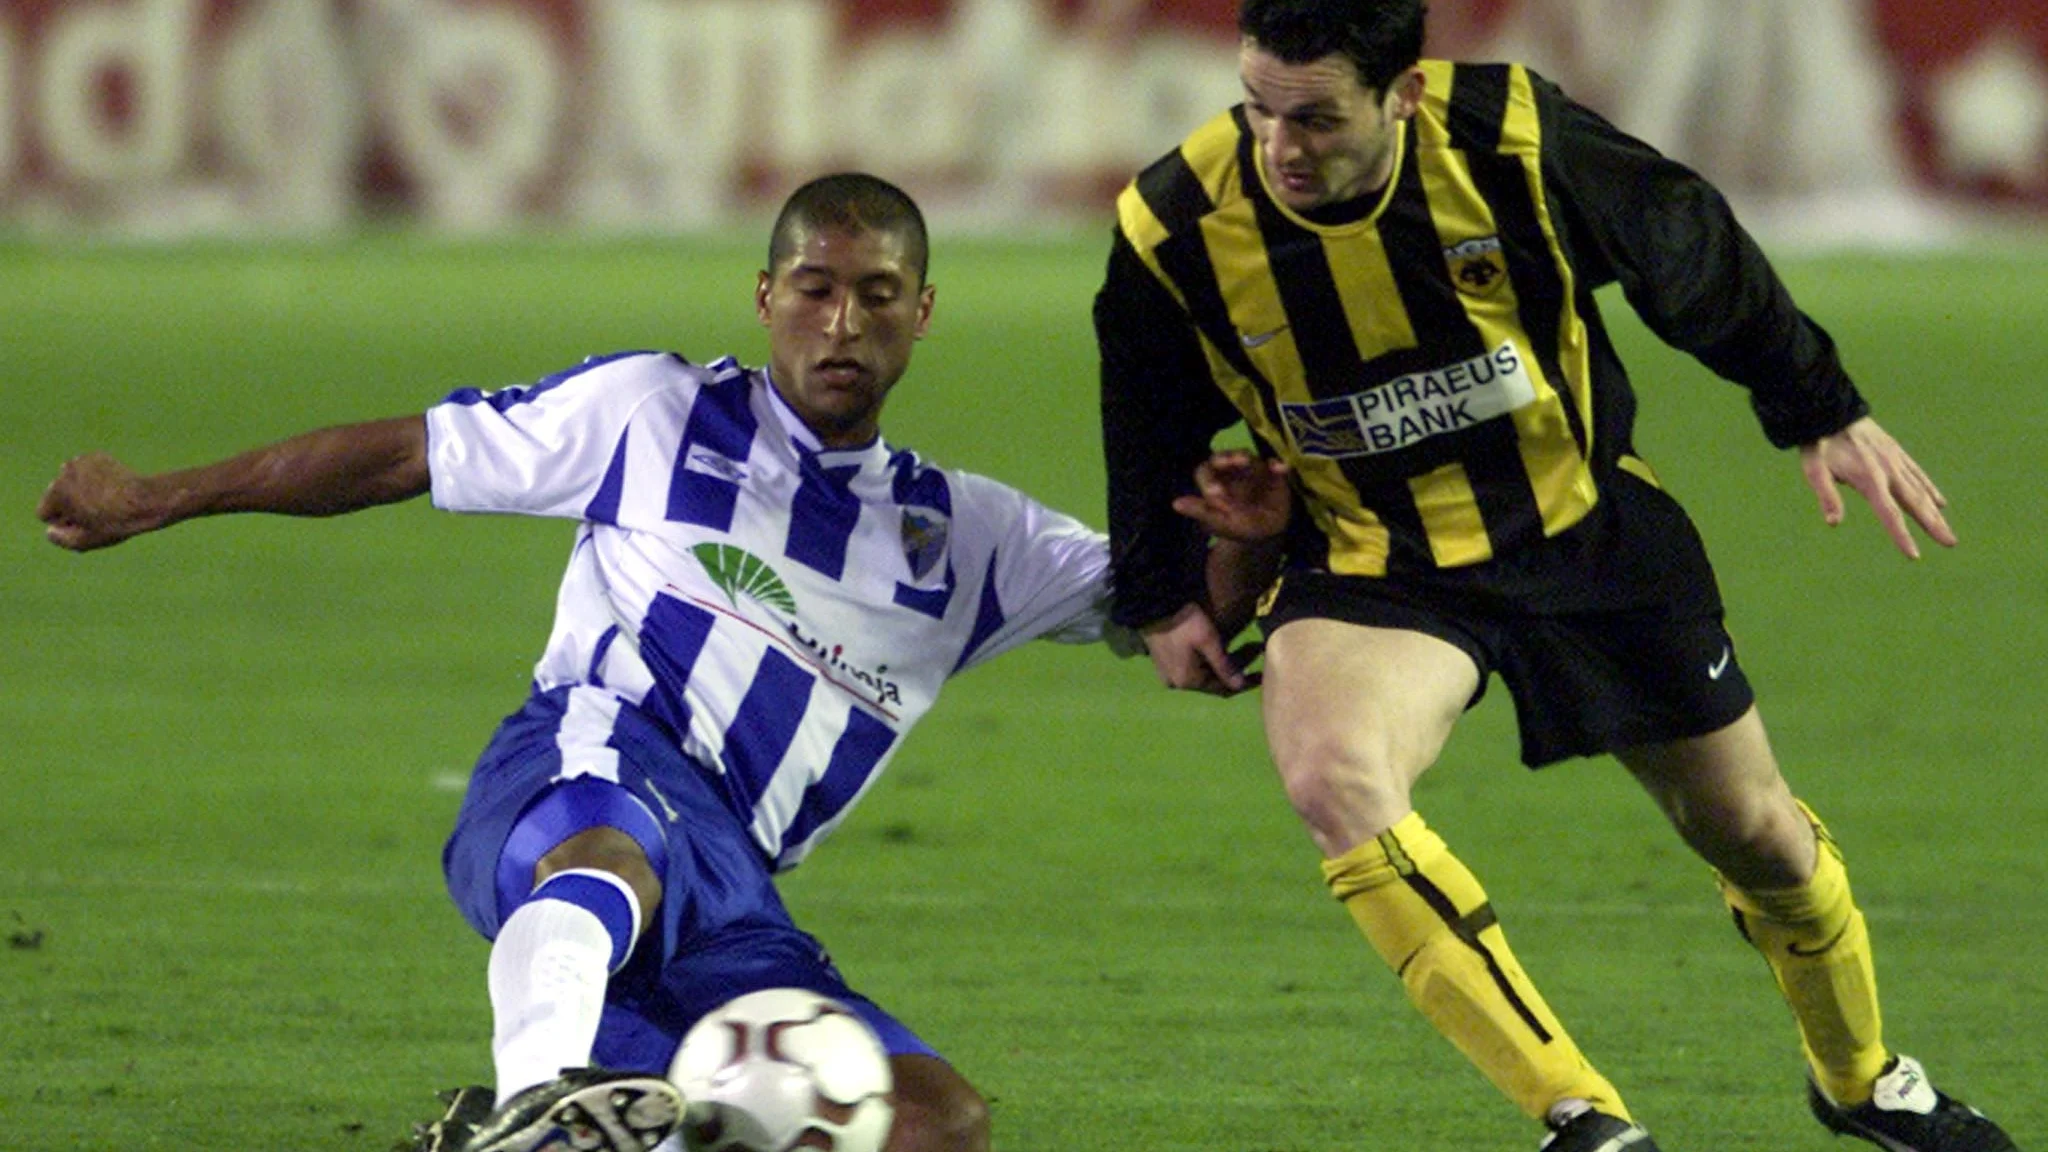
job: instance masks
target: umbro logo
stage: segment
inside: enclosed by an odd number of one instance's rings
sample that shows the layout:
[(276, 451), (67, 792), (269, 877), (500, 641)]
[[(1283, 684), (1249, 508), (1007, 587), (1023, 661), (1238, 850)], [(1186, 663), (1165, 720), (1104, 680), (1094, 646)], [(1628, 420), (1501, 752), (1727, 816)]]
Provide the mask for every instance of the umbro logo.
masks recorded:
[(1269, 342), (1287, 329), (1288, 325), (1282, 325), (1271, 330), (1259, 333), (1240, 333), (1240, 342), (1245, 350), (1254, 350)]
[(744, 462), (732, 459), (705, 448), (693, 446), (686, 459), (686, 467), (691, 471), (708, 474), (731, 483), (741, 483), (747, 479), (747, 469)]

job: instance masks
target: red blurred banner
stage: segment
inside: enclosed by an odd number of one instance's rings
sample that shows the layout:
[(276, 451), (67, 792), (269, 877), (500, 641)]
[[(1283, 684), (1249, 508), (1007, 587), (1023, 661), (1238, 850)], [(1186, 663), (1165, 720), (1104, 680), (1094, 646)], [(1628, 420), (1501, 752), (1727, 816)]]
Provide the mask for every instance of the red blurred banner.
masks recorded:
[[(457, 231), (530, 227), (663, 231), (709, 228), (772, 204), (794, 182), (828, 168), (865, 167), (904, 183), (937, 213), (997, 225), (1061, 218), (1102, 219), (1116, 187), (1210, 112), (1236, 100), (1232, 0), (0, 0), (0, 217), (29, 232), (147, 234), (322, 230), (390, 214)], [(2048, 209), (2048, 0), (1437, 0), (1432, 17), (1433, 54), (1524, 59), (1627, 128), (1703, 170), (1743, 200), (1877, 210), (1904, 203)]]

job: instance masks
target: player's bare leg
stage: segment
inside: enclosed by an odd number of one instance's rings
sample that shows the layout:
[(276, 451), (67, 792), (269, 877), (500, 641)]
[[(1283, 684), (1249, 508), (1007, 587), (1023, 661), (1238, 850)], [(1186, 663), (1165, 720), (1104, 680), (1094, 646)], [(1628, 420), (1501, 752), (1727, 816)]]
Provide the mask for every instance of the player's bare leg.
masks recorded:
[(1805, 883), (1813, 874), (1817, 852), (1816, 830), (1781, 775), (1757, 710), (1753, 706), (1744, 716), (1716, 732), (1695, 738), (1622, 750), (1617, 756), (1653, 798), (1688, 845), (1730, 882), (1745, 888), (1784, 888)]
[(1270, 637), (1264, 656), (1263, 712), (1269, 748), (1290, 801), (1325, 857), (1335, 858), (1382, 833), (1411, 813), (1412, 786), (1435, 761), (1477, 685), (1477, 670), (1463, 652), (1438, 638), (1414, 632), (1365, 627), (1327, 619), (1302, 619), (1283, 625)]
[(1655, 1152), (1647, 1134), (1631, 1122), (1615, 1088), (1586, 1061), (1516, 961), (1479, 882), (1411, 807), (1411, 787), (1435, 760), (1478, 685), (1478, 668), (1458, 647), (1424, 634), (1312, 618), (1292, 621), (1275, 630), (1265, 650), (1264, 715), (1269, 744), (1288, 797), (1324, 855), (1324, 878), (1378, 954), (1400, 976), (1412, 1003), (1523, 1112), (1552, 1126), (1551, 1148), (1560, 1152), (1623, 1147)]
[(886, 1148), (888, 1152), (989, 1152), (991, 1136), (990, 1117), (985, 1099), (949, 1064), (940, 1058), (919, 1054), (893, 1055), (895, 1117)]
[(1706, 736), (1625, 750), (1619, 756), (1689, 845), (1720, 873), (1722, 893), (1743, 935), (1766, 958), (1797, 1021), (1808, 1063), (1811, 1110), (1831, 1130), (1872, 1141), (1894, 1152), (2011, 1152), (2012, 1142), (1982, 1115), (1930, 1087), (1917, 1063), (1884, 1047), (1869, 935), (1850, 890), (1842, 855), (1818, 817), (1794, 797), (1779, 771), (1758, 712), (1753, 708), (1732, 724)]

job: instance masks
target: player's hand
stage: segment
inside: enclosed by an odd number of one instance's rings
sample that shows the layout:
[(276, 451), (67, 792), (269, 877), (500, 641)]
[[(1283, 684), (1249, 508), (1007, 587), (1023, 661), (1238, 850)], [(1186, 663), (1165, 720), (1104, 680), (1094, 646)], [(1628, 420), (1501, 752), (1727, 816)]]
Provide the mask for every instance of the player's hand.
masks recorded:
[(1175, 511), (1200, 523), (1212, 536), (1249, 543), (1279, 536), (1285, 530), (1291, 510), (1291, 494), (1288, 482), (1289, 466), (1283, 461), (1262, 458), (1246, 451), (1230, 451), (1213, 454), (1195, 469), (1196, 494), (1177, 498), (1172, 505)]
[(1263, 645), (1249, 643), (1234, 652), (1228, 651), (1213, 621), (1199, 604), (1189, 603), (1172, 616), (1139, 630), (1160, 680), (1169, 688), (1202, 692), (1225, 697), (1232, 696), (1258, 685), (1260, 677), (1243, 671), (1243, 667), (1257, 658)]
[(140, 476), (111, 456), (98, 452), (68, 460), (40, 499), (36, 515), (47, 525), (46, 536), (52, 543), (70, 550), (82, 552), (109, 546), (159, 526), (162, 519), (150, 510), (145, 498), (147, 485)]
[(1933, 482), (1897, 441), (1867, 416), (1834, 434), (1800, 447), (1801, 466), (1807, 483), (1816, 496), (1825, 522), (1833, 527), (1844, 519), (1844, 504), (1837, 486), (1849, 486), (1864, 497), (1899, 550), (1910, 558), (1919, 559), (1920, 552), (1907, 521), (1908, 515), (1933, 541), (1952, 548), (1958, 540), (1942, 513), (1948, 502)]

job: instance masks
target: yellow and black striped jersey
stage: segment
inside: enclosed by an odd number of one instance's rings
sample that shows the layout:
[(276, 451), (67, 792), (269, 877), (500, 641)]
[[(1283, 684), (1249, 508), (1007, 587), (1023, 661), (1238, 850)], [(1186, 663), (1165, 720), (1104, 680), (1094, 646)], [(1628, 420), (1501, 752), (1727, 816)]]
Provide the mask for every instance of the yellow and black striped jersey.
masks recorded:
[(1374, 576), (1478, 565), (1558, 535), (1588, 515), (1616, 467), (1648, 475), (1629, 443), (1635, 398), (1594, 306), (1593, 290), (1616, 280), (1653, 331), (1747, 388), (1772, 440), (1791, 445), (1837, 430), (1865, 411), (1825, 334), (1801, 313), (1717, 192), (1693, 173), (1618, 131), (1521, 66), (1424, 61), (1425, 98), (1402, 132), (1394, 179), (1369, 197), (1304, 216), (1269, 195), (1242, 107), (1221, 113), (1137, 177), (1118, 199), (1116, 242), (1096, 308), (1119, 620), (1139, 624), (1172, 613), (1199, 587), (1200, 532), (1170, 511), (1217, 431), (1242, 419), (1262, 447), (1290, 462), (1313, 532), (1311, 564), (1342, 574)]

